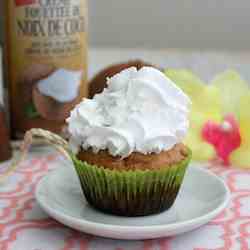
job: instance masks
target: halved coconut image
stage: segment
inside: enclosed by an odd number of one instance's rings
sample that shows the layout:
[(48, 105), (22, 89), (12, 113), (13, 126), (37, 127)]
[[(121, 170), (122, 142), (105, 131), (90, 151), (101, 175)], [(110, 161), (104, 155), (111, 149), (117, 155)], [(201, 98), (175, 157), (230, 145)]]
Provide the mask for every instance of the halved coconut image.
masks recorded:
[(78, 100), (79, 95), (79, 91), (82, 77), (82, 71), (74, 71), (63, 69), (57, 69), (45, 78), (39, 80), (34, 86), (32, 91), (33, 101), (36, 109), (40, 115), (44, 118), (48, 120), (52, 120), (63, 121), (69, 116), (70, 112), (76, 104)]
[(19, 85), (18, 83), (20, 93), (23, 98), (24, 105), (28, 105), (33, 102), (32, 101), (32, 91), (34, 86), (39, 80), (47, 78), (47, 77), (53, 73), (56, 69), (53, 65), (41, 64), (33, 64), (25, 69), (22, 73), (19, 79)]

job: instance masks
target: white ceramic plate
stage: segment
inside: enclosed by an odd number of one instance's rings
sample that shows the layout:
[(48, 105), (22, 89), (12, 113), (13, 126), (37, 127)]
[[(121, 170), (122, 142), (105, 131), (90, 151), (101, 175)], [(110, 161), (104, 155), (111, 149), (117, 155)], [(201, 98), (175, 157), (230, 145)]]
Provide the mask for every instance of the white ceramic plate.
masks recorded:
[(37, 200), (43, 209), (52, 217), (62, 223), (72, 228), (94, 235), (118, 239), (149, 239), (174, 235), (186, 232), (195, 229), (208, 222), (221, 212), (227, 205), (230, 199), (230, 194), (229, 190), (222, 180), (210, 172), (199, 167), (190, 166), (186, 174), (181, 190), (173, 207), (168, 211), (157, 215), (132, 218), (108, 215), (98, 211), (89, 206), (81, 192), (80, 185), (72, 166), (68, 167), (60, 167), (43, 178), (38, 185), (36, 191), (36, 196)]

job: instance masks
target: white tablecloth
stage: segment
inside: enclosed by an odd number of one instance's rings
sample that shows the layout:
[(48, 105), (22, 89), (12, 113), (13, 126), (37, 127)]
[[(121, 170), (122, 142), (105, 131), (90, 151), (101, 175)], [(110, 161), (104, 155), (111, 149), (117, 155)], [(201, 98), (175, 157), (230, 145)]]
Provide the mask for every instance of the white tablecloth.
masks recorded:
[[(172, 237), (153, 240), (137, 241), (113, 240), (92, 236), (72, 230), (64, 226), (49, 218), (47, 214), (39, 207), (34, 197), (34, 190), (39, 180), (49, 171), (61, 165), (65, 164), (65, 159), (51, 151), (39, 150), (29, 154), (29, 157), (21, 164), (16, 172), (11, 176), (7, 182), (0, 186), (0, 249), (3, 250), (216, 250), (226, 250), (230, 249), (235, 250), (239, 249), (244, 250), (250, 249), (250, 171), (235, 169), (231, 167), (223, 167), (210, 164), (209, 168), (215, 173), (226, 181), (232, 193), (232, 200), (228, 208), (215, 219), (206, 225), (194, 231), (183, 234), (176, 237)], [(3, 175), (6, 168), (6, 164), (2, 164), (0, 170)]]

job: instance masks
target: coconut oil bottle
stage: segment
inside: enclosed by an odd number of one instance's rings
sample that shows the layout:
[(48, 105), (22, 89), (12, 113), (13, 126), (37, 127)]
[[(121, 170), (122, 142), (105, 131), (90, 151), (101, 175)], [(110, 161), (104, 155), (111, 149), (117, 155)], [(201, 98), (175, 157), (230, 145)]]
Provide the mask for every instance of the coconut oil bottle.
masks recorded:
[(65, 128), (65, 120), (74, 106), (85, 96), (87, 96), (87, 7), (86, 0), (9, 0), (5, 1), (5, 38), (6, 80), (8, 85), (11, 127), (12, 135), (18, 138), (22, 137), (25, 131), (33, 127), (47, 129), (60, 134)]

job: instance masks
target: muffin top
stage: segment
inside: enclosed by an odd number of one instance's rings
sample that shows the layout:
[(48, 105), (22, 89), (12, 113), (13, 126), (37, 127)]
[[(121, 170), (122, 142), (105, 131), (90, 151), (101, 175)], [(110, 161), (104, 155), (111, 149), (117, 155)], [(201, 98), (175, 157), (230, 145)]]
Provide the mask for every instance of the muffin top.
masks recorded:
[(163, 151), (159, 154), (153, 153), (145, 155), (137, 152), (133, 152), (127, 157), (123, 159), (119, 157), (115, 157), (109, 154), (108, 150), (103, 150), (99, 151), (98, 155), (94, 153), (91, 149), (83, 151), (81, 151), (77, 154), (77, 158), (82, 161), (95, 166), (100, 166), (106, 169), (122, 171), (137, 170), (153, 170), (166, 168), (174, 165), (178, 164), (184, 160), (189, 156), (189, 150), (184, 144), (180, 143), (174, 146), (174, 147), (167, 151)]
[(91, 99), (85, 99), (75, 107), (67, 121), (69, 126), (70, 140), (70, 144), (73, 152), (86, 151), (90, 150), (94, 153), (106, 151), (110, 156), (124, 158), (128, 157), (133, 153), (139, 153), (145, 155), (154, 153), (158, 154), (164, 151), (169, 151), (177, 144), (181, 143), (187, 132), (189, 124), (188, 119), (190, 100), (177, 86), (160, 71), (152, 67), (144, 67), (139, 70), (133, 67), (127, 69), (107, 80), (107, 86), (102, 93), (96, 95)]

